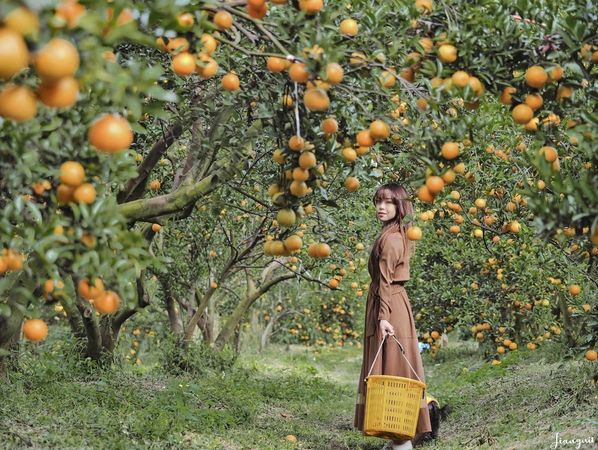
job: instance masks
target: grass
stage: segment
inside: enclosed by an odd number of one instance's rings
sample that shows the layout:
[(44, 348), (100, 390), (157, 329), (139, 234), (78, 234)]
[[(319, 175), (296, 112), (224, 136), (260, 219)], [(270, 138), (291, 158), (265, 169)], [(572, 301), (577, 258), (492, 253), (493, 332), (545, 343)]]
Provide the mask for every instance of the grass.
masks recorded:
[[(361, 362), (361, 350), (353, 347), (316, 350), (292, 345), (288, 352), (282, 347), (273, 347), (261, 354), (245, 354), (227, 370), (221, 360), (211, 365), (217, 369), (180, 373), (164, 370), (161, 365), (141, 366), (119, 363), (104, 371), (68, 356), (68, 346), (56, 352), (56, 343), (44, 343), (41, 348), (27, 347), (18, 367), (0, 387), (0, 440), (5, 448), (110, 448), (287, 449), (353, 449), (374, 450), (382, 447), (384, 440), (365, 437), (352, 428), (357, 379)], [(449, 403), (455, 410), (442, 425), (440, 439), (424, 446), (429, 449), (498, 448), (528, 449), (549, 448), (559, 431), (561, 439), (589, 438), (595, 433), (598, 414), (596, 391), (592, 379), (596, 372), (595, 365), (582, 361), (559, 361), (559, 346), (547, 344), (537, 351), (518, 350), (507, 355), (500, 366), (492, 366), (482, 361), (469, 342), (453, 342), (433, 359), (424, 353), (424, 363), (429, 391), (443, 403)], [(285, 437), (291, 434), (297, 437), (297, 443), (289, 442)]]

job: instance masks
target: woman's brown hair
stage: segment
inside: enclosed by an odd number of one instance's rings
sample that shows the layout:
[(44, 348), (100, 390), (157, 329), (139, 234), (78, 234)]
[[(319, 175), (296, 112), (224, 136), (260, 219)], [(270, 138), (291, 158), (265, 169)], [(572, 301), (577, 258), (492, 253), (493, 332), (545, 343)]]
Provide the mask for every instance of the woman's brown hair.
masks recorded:
[(396, 214), (394, 218), (384, 223), (380, 234), (374, 243), (372, 250), (372, 255), (377, 259), (379, 255), (379, 245), (383, 237), (392, 232), (400, 232), (405, 241), (409, 243), (409, 253), (412, 257), (415, 252), (415, 242), (407, 239), (406, 234), (407, 230), (412, 226), (411, 222), (405, 222), (405, 216), (412, 216), (414, 211), (410, 196), (406, 188), (395, 182), (382, 185), (376, 189), (372, 200), (374, 204), (389, 198), (396, 208)]

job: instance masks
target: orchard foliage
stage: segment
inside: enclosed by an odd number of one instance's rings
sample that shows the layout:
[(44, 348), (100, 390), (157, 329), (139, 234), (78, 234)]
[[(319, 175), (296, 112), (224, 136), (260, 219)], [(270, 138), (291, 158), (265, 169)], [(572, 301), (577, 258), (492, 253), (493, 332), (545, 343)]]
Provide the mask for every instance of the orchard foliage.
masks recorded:
[[(597, 17), (590, 1), (455, 1), (409, 0), (335, 2), (319, 0), (267, 1), (19, 1), (10, 0), (0, 5), (0, 244), (0, 324), (6, 324), (0, 345), (19, 329), (22, 319), (48, 316), (46, 304), (64, 312), (75, 335), (87, 338), (87, 353), (97, 358), (102, 350), (112, 350), (121, 325), (150, 301), (144, 286), (146, 269), (159, 274), (163, 293), (199, 292), (185, 317), (177, 317), (173, 299), (164, 301), (173, 327), (179, 320), (188, 342), (215, 290), (228, 282), (231, 296), (222, 299), (221, 313), (233, 328), (270, 287), (267, 275), (255, 284), (266, 267), (278, 272), (277, 283), (294, 277), (336, 290), (346, 274), (338, 273), (357, 243), (342, 235), (356, 232), (363, 217), (352, 220), (353, 229), (338, 227), (348, 219), (339, 206), (349, 197), (348, 207), (359, 211), (358, 201), (370, 202), (368, 191), (384, 179), (397, 179), (411, 187), (421, 214), (412, 218), (424, 231), (426, 245), (455, 247), (454, 240), (471, 233), (478, 250), (489, 255), (475, 260), (480, 270), (516, 271), (522, 284), (534, 279), (534, 295), (543, 300), (542, 276), (513, 261), (511, 253), (530, 263), (545, 242), (565, 253), (577, 281), (595, 292), (598, 231), (596, 79), (598, 44), (591, 28)], [(477, 326), (487, 319), (532, 337), (554, 321), (544, 314), (531, 321), (507, 309), (526, 289), (510, 289), (490, 312), (482, 304), (497, 295), (489, 284), (483, 295), (444, 298), (435, 310), (421, 312), (429, 326), (457, 325), (442, 309), (454, 306), (461, 325)], [(319, 312), (308, 326), (337, 331), (329, 312)], [(353, 319), (341, 320), (335, 340), (355, 337)], [(570, 336), (572, 346), (589, 347), (596, 341)], [(347, 312), (339, 297), (333, 300), (332, 311), (342, 316)], [(321, 335), (296, 333), (302, 341), (326, 340)], [(370, 225), (357, 240), (368, 242), (375, 237)], [(576, 333), (581, 337), (597, 323), (595, 317)], [(422, 278), (432, 281), (439, 273), (422, 270)], [(245, 290), (245, 301), (235, 297)]]

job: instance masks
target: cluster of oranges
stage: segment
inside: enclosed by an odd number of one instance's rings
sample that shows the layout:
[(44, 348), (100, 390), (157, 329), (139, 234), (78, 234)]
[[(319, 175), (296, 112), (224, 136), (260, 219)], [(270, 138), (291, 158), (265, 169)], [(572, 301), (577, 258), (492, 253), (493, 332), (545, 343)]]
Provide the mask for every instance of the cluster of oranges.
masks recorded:
[(57, 188), (56, 193), (59, 204), (67, 204), (74, 201), (79, 203), (92, 204), (96, 198), (96, 190), (92, 183), (85, 182), (86, 176), (84, 167), (78, 161), (65, 161), (60, 167), (60, 171), (59, 175), (60, 183)]
[[(0, 90), (0, 116), (17, 121), (24, 121), (32, 119), (37, 113), (37, 100), (49, 107), (56, 108), (70, 107), (76, 103), (79, 91), (79, 84), (75, 76), (80, 64), (79, 54), (76, 48), (70, 41), (60, 38), (53, 38), (43, 46), (34, 55), (30, 55), (24, 38), (32, 32), (32, 27), (24, 19), (13, 23), (5, 18), (4, 25), (0, 30), (0, 80), (7, 81), (28, 67), (31, 61), (36, 73), (42, 80), (35, 92), (28, 86), (11, 83), (5, 84)], [(28, 10), (20, 9), (26, 12), (20, 14), (30, 14), (37, 20)]]
[(88, 279), (83, 279), (78, 282), (78, 292), (81, 297), (93, 304), (98, 313), (103, 314), (111, 314), (117, 311), (120, 305), (120, 298), (116, 292), (110, 290), (106, 290), (103, 282), (101, 278), (95, 278), (91, 284)]
[[(511, 112), (514, 122), (518, 124), (524, 125), (526, 130), (531, 131), (536, 131), (540, 123), (539, 117), (535, 117), (544, 104), (543, 90), (552, 83), (560, 83), (555, 91), (555, 101), (561, 102), (572, 96), (573, 92), (572, 88), (561, 82), (564, 75), (564, 69), (559, 65), (555, 65), (547, 69), (539, 65), (533, 65), (526, 70), (523, 76), (525, 83), (525, 87), (521, 87), (522, 90), (530, 90), (521, 100), (521, 102), (514, 106)], [(513, 95), (518, 93), (518, 89), (512, 86), (506, 86), (503, 90), (499, 98), (500, 102), (509, 106), (513, 104)], [(561, 120), (554, 114), (550, 114), (542, 121), (546, 125), (552, 123), (558, 124)]]
[(18, 271), (22, 269), (24, 259), (23, 255), (14, 249), (8, 248), (4, 248), (0, 254), (0, 275), (10, 271)]
[[(61, 38), (54, 38), (46, 43), (34, 54), (30, 55), (25, 39), (31, 36), (36, 36), (39, 31), (39, 20), (33, 12), (23, 7), (12, 10), (3, 20), (4, 25), (0, 27), (0, 81), (8, 81), (31, 64), (41, 81), (34, 92), (29, 86), (8, 83), (0, 88), (0, 116), (17, 121), (31, 120), (37, 114), (37, 100), (50, 108), (65, 108), (73, 106), (77, 101), (79, 93), (79, 82), (75, 77), (80, 65), (80, 57), (77, 48), (68, 40)], [(88, 137), (90, 144), (99, 150), (111, 153), (124, 150), (129, 147), (133, 139), (132, 131), (127, 121), (122, 116), (105, 114), (97, 119), (90, 127)], [(61, 3), (57, 9), (57, 14), (64, 18), (68, 24), (74, 24), (84, 11), (77, 2), (67, 1)]]

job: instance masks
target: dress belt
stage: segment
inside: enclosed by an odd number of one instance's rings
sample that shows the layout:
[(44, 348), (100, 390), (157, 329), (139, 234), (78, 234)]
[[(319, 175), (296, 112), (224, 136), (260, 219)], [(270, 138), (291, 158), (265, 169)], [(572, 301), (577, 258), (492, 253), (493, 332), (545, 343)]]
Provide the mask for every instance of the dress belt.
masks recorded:
[(402, 286), (404, 286), (405, 282), (406, 281), (394, 281), (390, 283), (393, 284), (398, 284)]

